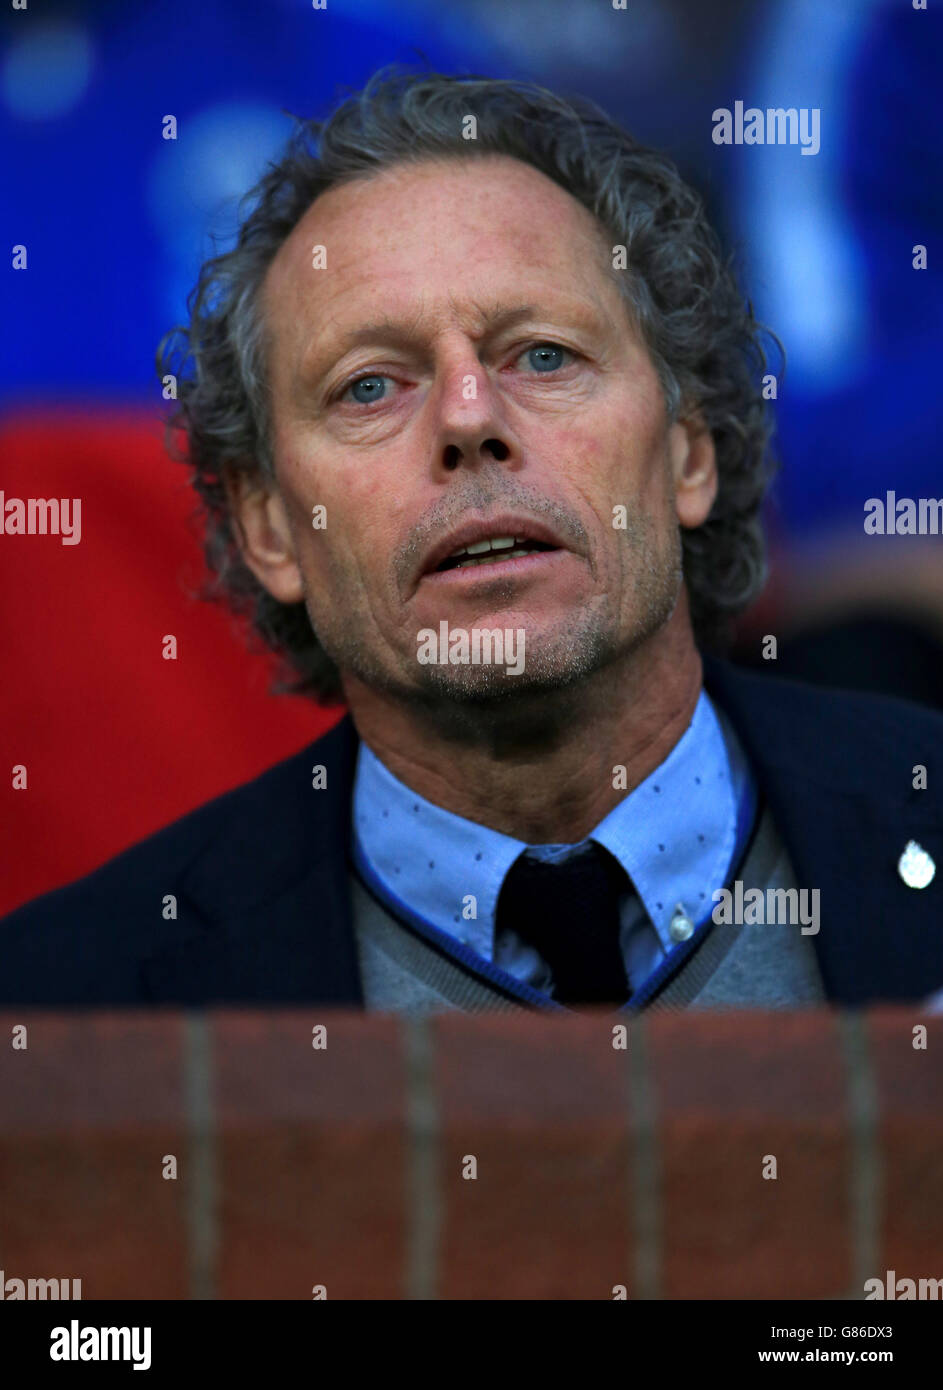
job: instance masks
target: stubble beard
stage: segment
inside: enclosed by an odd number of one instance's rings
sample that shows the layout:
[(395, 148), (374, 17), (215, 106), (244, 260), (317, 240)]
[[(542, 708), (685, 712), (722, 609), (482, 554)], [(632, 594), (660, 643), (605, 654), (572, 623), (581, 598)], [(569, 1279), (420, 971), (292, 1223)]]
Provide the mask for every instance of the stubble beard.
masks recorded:
[[(342, 685), (348, 677), (404, 706), (415, 720), (428, 721), (440, 735), (461, 743), (536, 747), (556, 743), (574, 719), (591, 719), (594, 698), (617, 699), (623, 669), (636, 653), (672, 618), (683, 584), (681, 533), (673, 526), (662, 549), (658, 548), (656, 530), (646, 518), (636, 518), (627, 535), (633, 584), (630, 631), (608, 601), (588, 605), (555, 624), (553, 630), (529, 640), (525, 629), (525, 662), (520, 674), (510, 675), (506, 664), (474, 664), (470, 662), (423, 664), (414, 656), (411, 670), (404, 659), (399, 670), (382, 661), (375, 645), (358, 636), (353, 614), (327, 625), (325, 650), (340, 670)], [(316, 626), (311, 603), (305, 600), (312, 627)], [(491, 629), (505, 625), (492, 621)]]

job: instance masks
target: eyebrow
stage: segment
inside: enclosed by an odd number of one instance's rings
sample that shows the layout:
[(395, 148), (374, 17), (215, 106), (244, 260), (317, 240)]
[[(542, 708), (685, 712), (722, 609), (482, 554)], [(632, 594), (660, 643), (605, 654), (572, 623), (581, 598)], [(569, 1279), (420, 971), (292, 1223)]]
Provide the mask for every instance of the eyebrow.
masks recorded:
[[(336, 362), (356, 347), (370, 345), (398, 348), (414, 348), (423, 338), (421, 310), (410, 322), (385, 316), (370, 320), (344, 333), (334, 340), (317, 337), (304, 353), (298, 371), (298, 381), (308, 385), (313, 384)], [(511, 305), (504, 302), (496, 302), (478, 309), (483, 325), (482, 336), (511, 328), (530, 319), (545, 317), (553, 318), (561, 309), (531, 305)], [(583, 313), (584, 301), (567, 299), (563, 311), (567, 317), (588, 326), (590, 319), (597, 320), (597, 315), (586, 300)]]
[(415, 346), (422, 336), (419, 326), (420, 315), (411, 323), (384, 316), (360, 324), (336, 338), (316, 336), (303, 355), (299, 372), (300, 378), (306, 380), (314, 378), (325, 359), (329, 359), (322, 370), (356, 347), (374, 343), (383, 346)]

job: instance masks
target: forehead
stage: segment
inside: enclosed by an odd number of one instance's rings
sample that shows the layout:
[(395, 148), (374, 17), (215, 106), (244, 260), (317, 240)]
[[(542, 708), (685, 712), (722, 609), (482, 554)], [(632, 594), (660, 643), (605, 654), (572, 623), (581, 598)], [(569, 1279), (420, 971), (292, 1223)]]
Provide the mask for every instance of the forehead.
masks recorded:
[[(563, 188), (531, 166), (509, 157), (488, 155), (399, 165), (331, 189), (312, 204), (276, 255), (264, 282), (263, 302), (276, 342), (317, 318), (347, 322), (365, 312), (395, 315), (435, 307), (440, 299), (454, 305), (482, 293), (528, 290), (552, 298), (554, 293), (581, 294), (602, 304), (616, 289), (607, 272), (609, 246), (597, 219)], [(324, 247), (323, 268), (314, 267), (314, 248)]]

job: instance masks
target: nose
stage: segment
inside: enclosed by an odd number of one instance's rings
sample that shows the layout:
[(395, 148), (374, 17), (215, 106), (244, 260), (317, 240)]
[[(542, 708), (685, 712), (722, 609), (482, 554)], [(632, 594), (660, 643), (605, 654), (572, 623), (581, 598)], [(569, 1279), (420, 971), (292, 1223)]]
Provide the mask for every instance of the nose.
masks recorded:
[(486, 460), (490, 458), (503, 463), (510, 455), (510, 448), (500, 437), (487, 437), (477, 444), (471, 437), (465, 441), (465, 447), (458, 443), (452, 442), (445, 445), (442, 452), (442, 465), (446, 472), (453, 472), (470, 459)]
[(449, 361), (441, 367), (441, 381), (436, 400), (436, 437), (434, 453), (437, 467), (447, 474), (468, 467), (477, 468), (490, 463), (520, 462), (521, 451), (513, 432), (503, 414), (499, 392), (470, 346), (454, 351)]

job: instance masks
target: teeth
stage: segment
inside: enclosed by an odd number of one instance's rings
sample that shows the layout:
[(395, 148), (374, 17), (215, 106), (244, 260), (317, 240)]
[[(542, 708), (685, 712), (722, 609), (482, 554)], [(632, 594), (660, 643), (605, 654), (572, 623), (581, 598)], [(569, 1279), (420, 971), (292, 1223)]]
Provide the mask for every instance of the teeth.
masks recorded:
[(525, 557), (531, 554), (530, 550), (519, 548), (508, 550), (504, 549), (500, 555), (490, 555), (467, 559), (454, 566), (455, 569), (468, 567), (485, 565), (513, 558)]
[(449, 558), (464, 554), (475, 556), (493, 550), (503, 550), (514, 546), (516, 540), (521, 541), (525, 538), (505, 537), (495, 537), (457, 548)]

